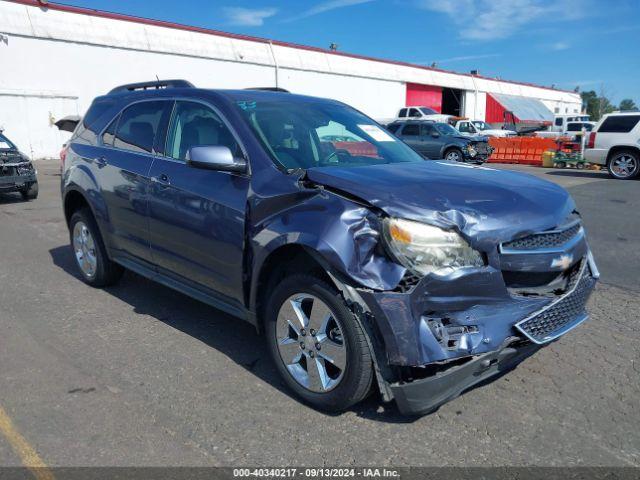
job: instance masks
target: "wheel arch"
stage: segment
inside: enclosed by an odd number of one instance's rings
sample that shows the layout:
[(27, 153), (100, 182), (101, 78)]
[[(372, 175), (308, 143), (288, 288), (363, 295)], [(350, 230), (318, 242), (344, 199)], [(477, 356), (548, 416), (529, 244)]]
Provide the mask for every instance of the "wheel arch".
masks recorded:
[(636, 146), (632, 145), (618, 145), (611, 147), (607, 156), (607, 165), (614, 155), (623, 151), (630, 151), (635, 153), (640, 160), (640, 148)]
[(250, 299), (250, 310), (256, 314), (256, 325), (259, 331), (263, 331), (264, 311), (268, 301), (269, 285), (286, 276), (288, 272), (302, 272), (316, 274), (322, 279), (337, 287), (329, 274), (330, 267), (327, 261), (313, 248), (307, 245), (299, 243), (286, 243), (275, 248), (257, 265), (257, 273), (252, 277)]

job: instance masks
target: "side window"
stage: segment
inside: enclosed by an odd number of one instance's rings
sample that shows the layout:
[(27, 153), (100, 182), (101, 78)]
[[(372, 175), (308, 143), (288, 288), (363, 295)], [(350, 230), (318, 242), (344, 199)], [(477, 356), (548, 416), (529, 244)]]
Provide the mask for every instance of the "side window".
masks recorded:
[(386, 127), (386, 129), (391, 132), (395, 134), (398, 130), (400, 126), (400, 124), (391, 124)]
[(115, 138), (115, 133), (118, 122), (120, 115), (118, 115), (110, 124), (104, 132), (102, 136), (102, 141), (104, 145), (112, 146)]
[(406, 124), (402, 130), (402, 134), (406, 136), (419, 136), (420, 134), (420, 126), (417, 124)]
[(407, 110), (408, 109), (405, 108), (401, 109), (399, 113), (399, 117), (406, 117), (407, 115)]
[(240, 155), (241, 151), (232, 134), (217, 114), (211, 108), (195, 102), (177, 101), (167, 135), (166, 156), (179, 160), (186, 160), (190, 148), (194, 146), (206, 146), (211, 145), (228, 147), (234, 155)]
[(563, 122), (563, 121), (562, 117), (557, 117), (555, 120), (555, 126), (562, 126)]
[(154, 141), (162, 115), (166, 105), (166, 101), (151, 101), (147, 102), (141, 102), (128, 107), (121, 115), (113, 145), (114, 147), (141, 153), (152, 153)]
[(421, 124), (420, 127), (420, 134), (423, 136), (428, 136), (431, 134), (432, 130), (433, 127), (429, 124)]
[(421, 117), (421, 116), (420, 112), (416, 109), (415, 108), (411, 108), (409, 111), (409, 117)]
[(467, 133), (473, 133), (474, 131), (469, 122), (461, 122), (459, 125), (458, 129), (460, 132)]
[(600, 133), (604, 132), (607, 133), (627, 133), (634, 129), (634, 128), (640, 119), (640, 115), (617, 115), (613, 116), (609, 116), (600, 127), (598, 131)]

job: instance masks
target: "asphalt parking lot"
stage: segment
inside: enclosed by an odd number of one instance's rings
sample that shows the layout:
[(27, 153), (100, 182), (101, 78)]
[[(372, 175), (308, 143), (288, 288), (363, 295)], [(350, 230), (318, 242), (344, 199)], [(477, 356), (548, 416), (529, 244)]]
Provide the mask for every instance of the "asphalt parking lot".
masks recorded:
[[(638, 314), (640, 307), (640, 181), (614, 181), (602, 172), (497, 166), (526, 171), (568, 187), (579, 207), (603, 278), (590, 302), (591, 319), (494, 383), (469, 392), (428, 416), (417, 419), (401, 417), (393, 405), (383, 405), (375, 396), (345, 414), (333, 416), (314, 411), (290, 396), (271, 364), (262, 340), (251, 327), (200, 303), (128, 272), (118, 286), (99, 291), (84, 285), (76, 274), (60, 203), (58, 162), (39, 162), (40, 198), (25, 204), (17, 194), (0, 197), (0, 409), (47, 466), (142, 466), (185, 465), (318, 466), (341, 465), (438, 466), (537, 465), (570, 466), (640, 466), (640, 334)], [(17, 466), (21, 461), (14, 440), (0, 433), (0, 466)]]

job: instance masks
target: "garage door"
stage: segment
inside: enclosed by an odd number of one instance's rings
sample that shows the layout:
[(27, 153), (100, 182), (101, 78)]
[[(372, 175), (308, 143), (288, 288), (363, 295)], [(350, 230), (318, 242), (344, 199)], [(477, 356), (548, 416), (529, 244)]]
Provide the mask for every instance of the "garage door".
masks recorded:
[(407, 83), (406, 89), (406, 106), (426, 106), (438, 112), (442, 112), (442, 88), (428, 85)]

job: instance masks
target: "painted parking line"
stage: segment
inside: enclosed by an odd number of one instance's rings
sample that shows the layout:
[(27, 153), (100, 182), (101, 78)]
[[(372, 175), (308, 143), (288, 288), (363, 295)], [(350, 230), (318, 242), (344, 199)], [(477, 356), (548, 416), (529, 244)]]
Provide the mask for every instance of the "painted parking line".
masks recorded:
[(10, 418), (0, 405), (0, 432), (7, 440), (20, 459), (23, 465), (28, 468), (34, 477), (38, 480), (56, 480), (49, 467), (43, 461), (32, 446), (28, 442), (18, 431), (13, 424)]

